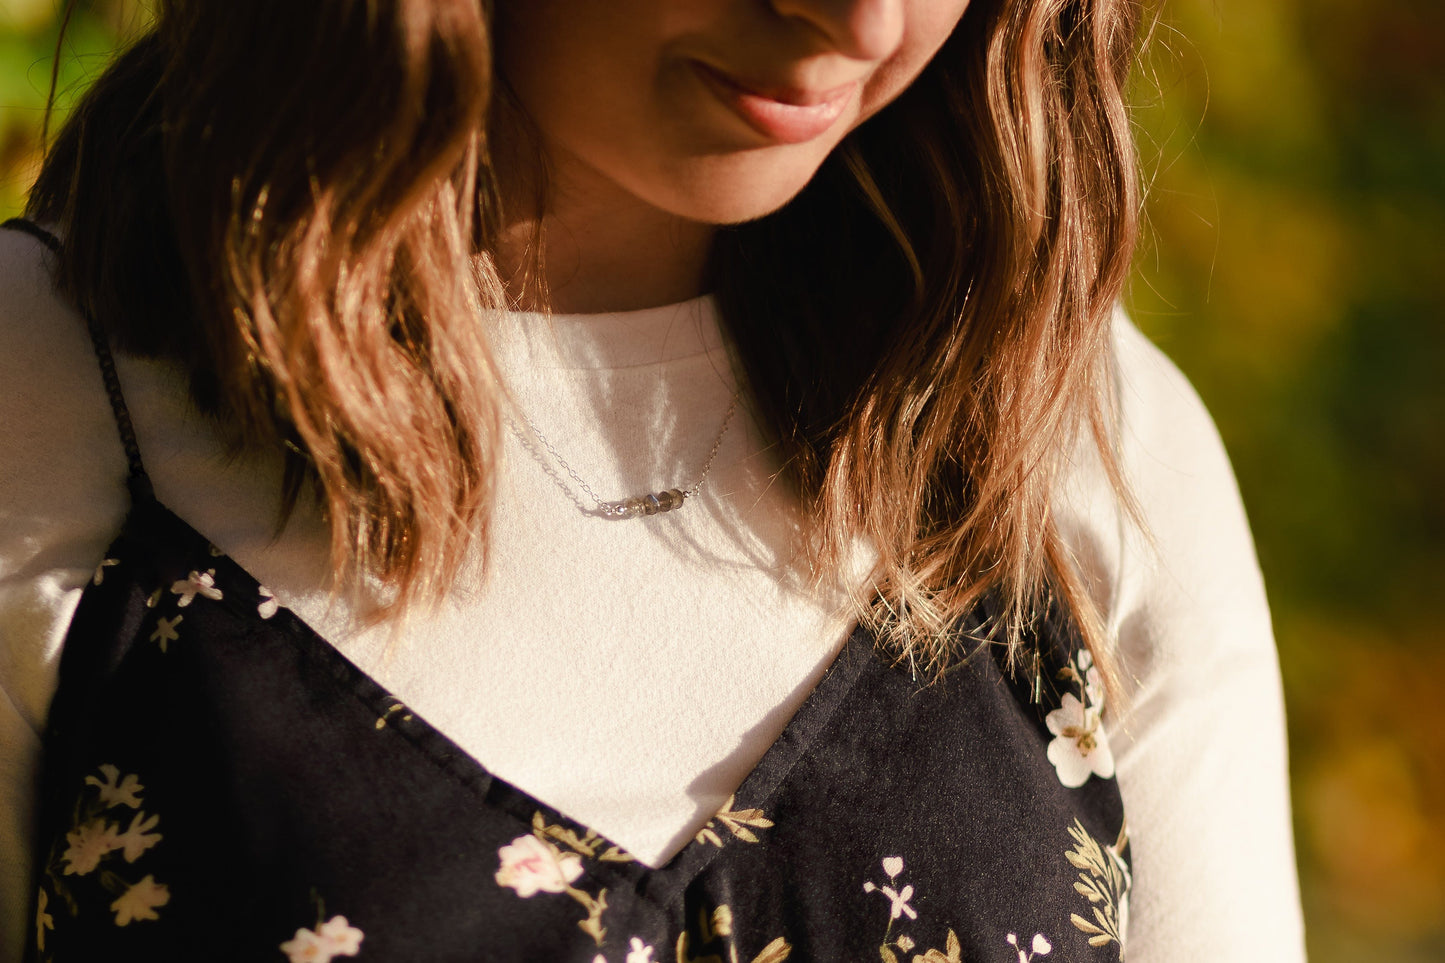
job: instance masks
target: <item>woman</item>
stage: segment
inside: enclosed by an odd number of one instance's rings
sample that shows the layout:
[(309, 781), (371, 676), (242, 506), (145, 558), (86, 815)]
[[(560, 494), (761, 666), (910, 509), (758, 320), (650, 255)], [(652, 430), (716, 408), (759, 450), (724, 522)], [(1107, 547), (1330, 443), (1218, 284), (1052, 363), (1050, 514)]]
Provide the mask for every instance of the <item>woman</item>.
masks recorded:
[(9, 701), (6, 944), (46, 958), (502, 960), (1122, 959), (1253, 959), (1301, 956), (1285, 797), (1278, 682), (1258, 574), (1226, 461), (1193, 394), (1113, 310), (1132, 250), (1138, 204), (1123, 92), (1139, 12), (1111, 0), (709, 0), (697, 3), (259, 1), (247, 4), (161, 3), (155, 27), (103, 75), (56, 139), (23, 222), (4, 235), (4, 412), (19, 427), (4, 456), (3, 619)]

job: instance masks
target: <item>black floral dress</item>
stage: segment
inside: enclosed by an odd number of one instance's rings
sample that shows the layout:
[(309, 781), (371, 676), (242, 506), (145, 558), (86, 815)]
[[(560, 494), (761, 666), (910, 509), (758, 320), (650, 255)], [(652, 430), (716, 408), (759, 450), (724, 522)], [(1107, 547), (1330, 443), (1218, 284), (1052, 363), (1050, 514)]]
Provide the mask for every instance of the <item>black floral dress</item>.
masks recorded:
[(132, 510), (82, 596), (66, 639), (45, 736), (30, 961), (514, 961), (597, 963), (761, 963), (881, 960), (885, 963), (1122, 961), (1131, 877), (1122, 805), (1099, 715), (1105, 698), (1096, 671), (1066, 617), (1054, 611), (1034, 626), (1041, 664), (1020, 678), (1004, 671), (997, 646), (980, 641), (971, 657), (929, 685), (882, 656), (866, 631), (856, 631), (796, 715), (718, 814), (666, 865), (649, 869), (615, 844), (489, 772), (328, 644), (229, 558), (153, 498), (104, 340), (91, 326), (131, 467)]

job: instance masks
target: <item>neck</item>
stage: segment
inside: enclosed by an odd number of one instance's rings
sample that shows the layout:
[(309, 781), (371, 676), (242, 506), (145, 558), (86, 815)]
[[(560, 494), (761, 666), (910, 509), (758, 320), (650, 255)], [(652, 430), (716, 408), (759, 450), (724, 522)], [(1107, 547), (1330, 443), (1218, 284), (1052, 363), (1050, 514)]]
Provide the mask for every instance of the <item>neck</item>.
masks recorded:
[[(543, 213), (508, 220), (498, 244), (498, 264), (513, 302), (524, 309), (546, 309), (563, 315), (637, 310), (686, 300), (704, 293), (706, 264), (715, 226), (681, 218), (645, 203), (590, 168), (553, 154)], [(526, 200), (539, 196), (532, 178), (504, 177), (507, 210), (528, 210)], [(538, 303), (534, 255), (540, 243), (540, 280), (545, 284), (545, 304)]]

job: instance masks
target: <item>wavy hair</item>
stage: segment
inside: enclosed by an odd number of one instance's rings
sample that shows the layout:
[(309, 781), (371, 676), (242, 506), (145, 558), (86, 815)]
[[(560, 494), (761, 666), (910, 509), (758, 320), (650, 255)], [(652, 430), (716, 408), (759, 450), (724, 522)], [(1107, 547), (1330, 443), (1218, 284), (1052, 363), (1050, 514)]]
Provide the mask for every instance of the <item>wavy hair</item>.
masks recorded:
[[(287, 451), (286, 513), (310, 478), (330, 525), (332, 568), (339, 580), (367, 573), (393, 589), (390, 613), (442, 596), (461, 557), (485, 534), (499, 434), (500, 389), (478, 313), (509, 306), (492, 254), (502, 223), (493, 152), (516, 147), (490, 136), (506, 92), (493, 71), (491, 5), (473, 0), (159, 0), (154, 22), (91, 87), (51, 144), (27, 210), (67, 237), (56, 282), (127, 351), (176, 360), (190, 372), (193, 398), (242, 446)], [(1026, 627), (1051, 604), (1063, 604), (1097, 654), (1107, 652), (1100, 623), (1051, 515), (1061, 468), (1082, 431), (1091, 435), (1122, 498), (1125, 493), (1111, 453), (1109, 318), (1128, 271), (1138, 226), (1137, 172), (1123, 95), (1141, 15), (1135, 0), (973, 0), (953, 34), (909, 90), (846, 138), (802, 194), (775, 214), (719, 233), (709, 271), (741, 370), (813, 521), (815, 562), (823, 571), (860, 537), (878, 551), (878, 570), (858, 614), (894, 652), (941, 670), (961, 649), (952, 627), (985, 598), (997, 599), (993, 624), (1013, 656), (1026, 653)]]

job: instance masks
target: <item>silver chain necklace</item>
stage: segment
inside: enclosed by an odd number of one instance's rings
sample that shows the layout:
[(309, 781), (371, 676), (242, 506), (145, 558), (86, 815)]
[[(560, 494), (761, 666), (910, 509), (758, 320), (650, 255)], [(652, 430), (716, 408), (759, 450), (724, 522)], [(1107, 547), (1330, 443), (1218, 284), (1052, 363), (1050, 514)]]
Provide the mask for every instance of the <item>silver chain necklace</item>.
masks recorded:
[(522, 445), (567, 496), (585, 512), (613, 519), (626, 519), (669, 512), (681, 507), (686, 499), (700, 493), (736, 411), (739, 395), (735, 391), (726, 411), (722, 424), (697, 479), (687, 489), (673, 488), (615, 501), (604, 500), (570, 465), (528, 416), (520, 414), (532, 434), (566, 473), (596, 505), (592, 510), (582, 502), (509, 418), (507, 422)]

